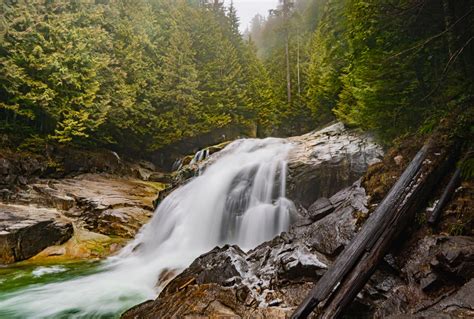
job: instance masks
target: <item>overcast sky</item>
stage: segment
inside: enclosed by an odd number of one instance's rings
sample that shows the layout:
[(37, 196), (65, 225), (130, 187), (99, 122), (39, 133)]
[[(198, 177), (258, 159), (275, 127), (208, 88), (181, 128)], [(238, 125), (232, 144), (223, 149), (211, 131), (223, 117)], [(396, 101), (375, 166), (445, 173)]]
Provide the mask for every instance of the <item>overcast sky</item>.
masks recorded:
[[(258, 12), (264, 16), (268, 16), (268, 10), (275, 8), (278, 3), (278, 0), (233, 0), (235, 6), (240, 19), (240, 28), (242, 32), (248, 27), (251, 20)], [(225, 0), (227, 6), (230, 4), (231, 0)]]

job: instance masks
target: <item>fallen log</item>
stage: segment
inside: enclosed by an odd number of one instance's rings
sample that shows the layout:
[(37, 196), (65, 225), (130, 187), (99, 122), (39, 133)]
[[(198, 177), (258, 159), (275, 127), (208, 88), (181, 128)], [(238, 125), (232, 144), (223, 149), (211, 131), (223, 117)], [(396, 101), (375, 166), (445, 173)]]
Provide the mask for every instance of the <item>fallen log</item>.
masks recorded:
[(457, 168), (455, 172), (449, 182), (446, 188), (435, 207), (428, 221), (431, 225), (435, 225), (437, 222), (445, 205), (446, 205), (449, 200), (454, 192), (458, 184), (460, 183), (461, 179), (461, 169)]
[(291, 318), (306, 318), (317, 306), (320, 317), (325, 318), (336, 318), (354, 298), (368, 280), (396, 237), (404, 228), (412, 215), (424, 202), (434, 186), (445, 173), (447, 167), (454, 163), (453, 157), (456, 152), (452, 152), (450, 157), (440, 155), (436, 159), (433, 151), (434, 143), (429, 141), (420, 150), (381, 203), (364, 224), (362, 228), (350, 244), (344, 250), (334, 263), (320, 279), (310, 293), (293, 314)]

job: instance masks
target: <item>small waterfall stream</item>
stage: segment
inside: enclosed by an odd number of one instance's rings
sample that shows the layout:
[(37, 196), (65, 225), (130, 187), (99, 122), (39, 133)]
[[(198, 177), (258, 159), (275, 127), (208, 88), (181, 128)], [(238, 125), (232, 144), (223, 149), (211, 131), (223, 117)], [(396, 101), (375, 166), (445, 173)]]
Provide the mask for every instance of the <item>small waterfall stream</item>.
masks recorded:
[(245, 249), (250, 249), (288, 229), (294, 204), (285, 197), (286, 173), (286, 159), (292, 147), (286, 140), (269, 138), (262, 140), (252, 139), (235, 141), (229, 145), (205, 168), (201, 174), (173, 192), (160, 204), (151, 221), (145, 225), (135, 239), (117, 255), (106, 260), (95, 274), (61, 282), (33, 286), (0, 298), (0, 317), (17, 318), (49, 318), (53, 317), (84, 318), (100, 318), (104, 316), (116, 316), (132, 306), (145, 300), (155, 298), (165, 283), (159, 280), (161, 274), (171, 271), (177, 273), (186, 267), (197, 257), (218, 245), (236, 244)]

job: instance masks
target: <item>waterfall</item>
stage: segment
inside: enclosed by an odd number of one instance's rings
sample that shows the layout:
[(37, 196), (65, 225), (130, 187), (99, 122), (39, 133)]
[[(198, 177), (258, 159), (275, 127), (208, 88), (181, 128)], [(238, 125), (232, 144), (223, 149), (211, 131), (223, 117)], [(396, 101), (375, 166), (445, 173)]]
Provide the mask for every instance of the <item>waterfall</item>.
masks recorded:
[[(286, 174), (286, 159), (292, 146), (283, 139), (268, 138), (263, 140), (253, 139), (235, 141), (218, 153), (212, 163), (205, 168), (200, 176), (194, 178), (170, 194), (158, 207), (151, 221), (145, 225), (133, 241), (117, 255), (106, 260), (96, 274), (62, 282), (33, 286), (0, 299), (0, 316), (34, 318), (41, 318), (67, 315), (73, 317), (98, 317), (106, 315), (116, 315), (136, 304), (146, 300), (155, 298), (166, 283), (159, 280), (160, 275), (171, 272), (178, 273), (186, 267), (197, 257), (218, 245), (236, 244), (245, 249), (250, 249), (288, 229), (294, 206), (285, 196)], [(209, 154), (201, 152), (196, 159), (201, 160)]]
[(195, 155), (191, 161), (190, 164), (191, 165), (195, 164), (204, 160), (208, 158), (210, 154), (209, 149), (202, 149), (195, 153)]
[(176, 159), (172, 165), (172, 171), (176, 171), (182, 168), (183, 164), (183, 160), (181, 158), (177, 158), (179, 159)]

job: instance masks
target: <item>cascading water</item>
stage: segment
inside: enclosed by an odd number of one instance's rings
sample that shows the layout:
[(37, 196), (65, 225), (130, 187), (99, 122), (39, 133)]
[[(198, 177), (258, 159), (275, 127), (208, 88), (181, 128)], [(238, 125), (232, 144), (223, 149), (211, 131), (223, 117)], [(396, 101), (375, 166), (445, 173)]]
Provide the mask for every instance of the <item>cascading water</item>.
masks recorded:
[(144, 300), (155, 298), (166, 282), (159, 282), (160, 274), (171, 271), (178, 272), (186, 267), (197, 257), (218, 245), (230, 243), (238, 245), (244, 249), (250, 249), (284, 231), (289, 227), (291, 214), (294, 207), (293, 203), (285, 198), (286, 170), (286, 158), (292, 146), (284, 140), (271, 138), (262, 140), (251, 139), (235, 141), (218, 154), (212, 164), (208, 165), (202, 174), (176, 190), (161, 203), (150, 223), (145, 226), (133, 241), (122, 250), (119, 255), (109, 258), (100, 268), (96, 274), (62, 282), (33, 286), (0, 298), (0, 317), (5, 316), (9, 318), (80, 317), (97, 318), (107, 315), (117, 315), (122, 311)]

